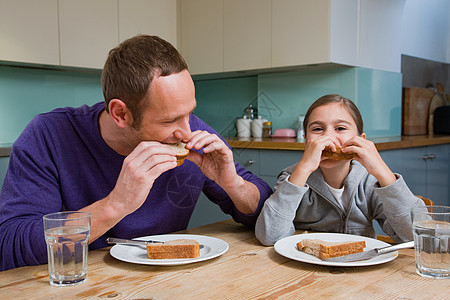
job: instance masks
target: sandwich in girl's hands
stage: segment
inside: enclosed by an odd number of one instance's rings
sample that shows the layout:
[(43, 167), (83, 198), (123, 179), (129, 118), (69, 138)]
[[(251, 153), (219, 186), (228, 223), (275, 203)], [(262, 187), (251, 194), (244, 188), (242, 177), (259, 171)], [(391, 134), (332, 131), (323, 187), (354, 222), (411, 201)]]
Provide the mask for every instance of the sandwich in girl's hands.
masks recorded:
[(338, 95), (326, 95), (315, 101), (308, 110), (305, 116), (303, 126), (305, 130), (305, 150), (298, 163), (282, 170), (274, 188), (275, 192), (267, 199), (257, 220), (255, 232), (258, 239), (265, 245), (271, 245), (280, 239), (293, 234), (298, 229), (325, 232), (347, 233), (375, 238), (375, 232), (372, 221), (376, 220), (387, 234), (397, 242), (412, 240), (410, 209), (424, 203), (412, 194), (400, 174), (394, 174), (382, 159), (373, 142), (367, 140), (363, 128), (363, 121), (357, 106), (350, 100)]

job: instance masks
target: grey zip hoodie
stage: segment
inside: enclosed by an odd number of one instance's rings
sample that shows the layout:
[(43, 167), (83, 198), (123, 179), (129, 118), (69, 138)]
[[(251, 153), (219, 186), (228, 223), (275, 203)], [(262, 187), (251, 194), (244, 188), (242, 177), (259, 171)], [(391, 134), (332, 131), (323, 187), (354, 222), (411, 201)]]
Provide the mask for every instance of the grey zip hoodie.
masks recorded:
[(390, 236), (395, 242), (402, 242), (412, 240), (412, 225), (410, 211), (412, 207), (424, 205), (422, 200), (414, 196), (407, 186), (401, 175), (395, 173), (397, 180), (389, 186), (380, 187), (375, 177), (369, 174), (365, 168), (357, 161), (352, 161), (350, 171), (344, 182), (344, 196), (349, 196), (351, 200), (347, 211), (344, 210), (331, 193), (325, 182), (320, 167), (312, 173), (303, 187), (292, 184), (287, 180), (297, 165), (285, 168), (278, 176), (277, 183), (274, 188), (275, 192), (267, 199), (257, 221), (255, 230), (256, 236), (263, 245), (272, 245), (278, 240), (291, 235), (298, 229), (314, 231), (354, 234), (375, 238), (376, 234), (372, 223), (374, 219), (379, 223), (384, 232)]

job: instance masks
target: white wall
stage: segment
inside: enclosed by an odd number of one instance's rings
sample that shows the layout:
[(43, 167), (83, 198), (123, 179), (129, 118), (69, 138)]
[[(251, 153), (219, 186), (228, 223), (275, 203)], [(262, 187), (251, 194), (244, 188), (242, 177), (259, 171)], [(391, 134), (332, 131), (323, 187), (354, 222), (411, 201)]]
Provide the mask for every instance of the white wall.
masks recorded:
[(450, 63), (450, 0), (406, 0), (403, 12), (402, 21), (402, 54), (445, 63)]

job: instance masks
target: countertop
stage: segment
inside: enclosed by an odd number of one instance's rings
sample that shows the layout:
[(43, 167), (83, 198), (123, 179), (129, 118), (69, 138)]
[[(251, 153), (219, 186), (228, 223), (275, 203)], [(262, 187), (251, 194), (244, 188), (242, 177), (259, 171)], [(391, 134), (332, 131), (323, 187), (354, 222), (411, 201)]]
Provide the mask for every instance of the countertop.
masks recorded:
[[(450, 143), (450, 135), (421, 135), (419, 136), (402, 136), (394, 137), (370, 138), (368, 139), (373, 141), (379, 151), (426, 146), (444, 144)], [(273, 150), (305, 150), (304, 143), (298, 142), (296, 138), (249, 138), (227, 137), (226, 140), (232, 148), (268, 149)]]
[[(195, 263), (175, 266), (156, 266), (132, 263), (118, 260), (111, 256), (108, 248), (90, 251), (88, 255), (88, 277), (86, 282), (73, 287), (54, 287), (49, 285), (47, 265), (24, 267), (0, 272), (0, 295), (13, 299), (189, 299), (299, 299), (303, 298), (364, 299), (446, 299), (450, 288), (450, 280), (440, 280), (424, 278), (415, 272), (414, 249), (402, 249), (393, 261), (371, 266), (321, 266), (293, 260), (280, 255), (271, 247), (262, 246), (255, 237), (253, 230), (229, 220), (186, 230), (178, 233), (205, 235), (218, 238), (229, 244), (229, 250), (219, 257)], [(297, 230), (298, 235), (304, 233)], [(291, 251), (298, 251), (293, 247)]]
[[(369, 139), (373, 141), (379, 151), (426, 146), (444, 144), (450, 143), (450, 135), (421, 135), (419, 136), (386, 137)], [(249, 138), (227, 137), (225, 139), (232, 148), (266, 149), (275, 150), (304, 150), (304, 143), (298, 142), (296, 138)], [(0, 157), (10, 156), (10, 153), (12, 144), (4, 143), (0, 143)]]

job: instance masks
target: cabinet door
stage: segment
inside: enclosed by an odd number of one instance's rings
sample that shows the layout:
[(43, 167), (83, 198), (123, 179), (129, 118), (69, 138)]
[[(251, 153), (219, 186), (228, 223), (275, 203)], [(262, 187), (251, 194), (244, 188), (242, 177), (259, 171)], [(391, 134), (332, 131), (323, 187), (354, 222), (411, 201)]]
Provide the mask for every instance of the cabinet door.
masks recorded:
[(117, 1), (105, 0), (79, 0), (75, 1), (71, 0), (59, 0), (60, 41), (61, 61), (61, 65), (70, 66), (102, 69), (109, 51), (109, 50), (117, 45), (119, 40), (118, 29), (118, 8)]
[(449, 176), (450, 166), (449, 168), (450, 161), (449, 156), (450, 148), (450, 144), (445, 145), (429, 146), (427, 148), (427, 155), (431, 158), (426, 159), (427, 169), (427, 180), (426, 197), (432, 200), (435, 205), (450, 205), (449, 192), (449, 186), (450, 180)]
[(427, 182), (426, 161), (421, 158), (427, 154), (427, 147), (416, 147), (418, 148), (413, 148), (398, 150), (401, 151), (401, 168), (398, 172), (403, 176), (407, 184), (410, 189), (414, 194), (422, 196), (427, 197)]
[(271, 67), (271, 0), (225, 0), (224, 5), (224, 71), (231, 71), (267, 68)]
[(42, 64), (59, 65), (58, 15), (57, 4), (57, 0), (43, 0), (37, 1), (17, 0), (13, 1), (9, 0), (0, 0), (0, 60)]
[(258, 176), (260, 172), (260, 150), (253, 149), (239, 148), (234, 148), (233, 151), (234, 160), (251, 172), (256, 175)]
[(180, 45), (181, 52), (189, 67), (191, 74), (198, 74), (223, 72), (223, 0), (182, 0), (180, 5), (181, 17), (181, 24), (180, 28), (181, 38), (181, 45)]
[(156, 35), (166, 40), (176, 47), (177, 47), (177, 0), (119, 0), (119, 38), (120, 42), (138, 34), (143, 34)]
[(303, 154), (303, 151), (281, 150), (260, 150), (260, 177), (268, 183), (272, 188), (276, 183), (277, 177), (282, 170), (287, 167), (299, 162)]
[(329, 57), (330, 45), (329, 40), (330, 32), (330, 0), (274, 0), (272, 4), (272, 67), (280, 67), (316, 63), (329, 62)]

